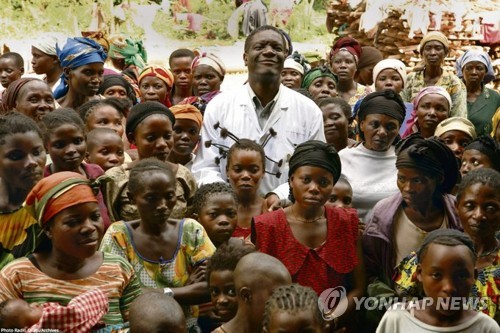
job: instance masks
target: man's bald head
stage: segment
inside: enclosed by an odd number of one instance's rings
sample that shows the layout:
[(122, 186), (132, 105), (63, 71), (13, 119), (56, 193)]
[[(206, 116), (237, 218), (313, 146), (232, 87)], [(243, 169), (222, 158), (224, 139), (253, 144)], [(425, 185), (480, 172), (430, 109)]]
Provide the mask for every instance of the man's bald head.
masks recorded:
[(267, 284), (288, 284), (292, 283), (290, 274), (281, 261), (267, 254), (257, 252), (255, 253), (251, 253), (243, 257), (238, 263), (234, 272), (235, 286), (237, 290), (243, 287), (249, 287), (251, 288), (257, 286), (263, 287)]

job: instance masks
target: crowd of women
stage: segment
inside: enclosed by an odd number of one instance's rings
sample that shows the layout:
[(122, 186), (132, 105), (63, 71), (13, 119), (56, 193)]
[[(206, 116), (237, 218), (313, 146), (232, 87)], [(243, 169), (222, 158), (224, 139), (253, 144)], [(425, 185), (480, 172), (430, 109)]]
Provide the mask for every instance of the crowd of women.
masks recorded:
[[(41, 78), (25, 77), (23, 59), (15, 51), (0, 55), (0, 81), (4, 89), (0, 106), (0, 328), (32, 330), (48, 328), (69, 332), (302, 332), (375, 332), (404, 331), (499, 332), (500, 309), (500, 95), (486, 86), (494, 77), (491, 59), (483, 50), (467, 49), (452, 69), (443, 67), (450, 43), (440, 31), (427, 33), (419, 46), (422, 63), (412, 71), (399, 60), (384, 58), (376, 48), (359, 44), (354, 38), (342, 37), (333, 44), (325, 66), (312, 67), (294, 48), (288, 35), (266, 25), (246, 37), (244, 59), (249, 71), (248, 89), (261, 129), (267, 133), (259, 143), (241, 136), (218, 120), (211, 125), (230, 146), (201, 137), (205, 115), (215, 116), (210, 103), (223, 101), (227, 93), (219, 91), (227, 70), (217, 55), (180, 48), (169, 55), (168, 66), (151, 65), (142, 43), (123, 36), (108, 38), (98, 34), (64, 39), (46, 36), (32, 45), (32, 66)], [(283, 94), (291, 94), (309, 108), (320, 131), (308, 137), (294, 132), (297, 123), (277, 131), (267, 124), (288, 110), (275, 107)], [(214, 152), (216, 165), (224, 166), (225, 182), (208, 182), (192, 176), (204, 149)], [(378, 298), (412, 298), (415, 309), (358, 309), (356, 299), (366, 296)], [(464, 304), (455, 309), (418, 306), (423, 298), (454, 298), (482, 298), (482, 305), (469, 310)], [(269, 155), (265, 144), (285, 134), (293, 149), (284, 159), (276, 160)], [(342, 287), (346, 294), (337, 307), (324, 310), (328, 301), (317, 297), (328, 289)], [(280, 91), (263, 104), (261, 98), (266, 86), (276, 78)], [(264, 176), (289, 180), (271, 192), (262, 187)], [(249, 131), (253, 124), (241, 123)]]

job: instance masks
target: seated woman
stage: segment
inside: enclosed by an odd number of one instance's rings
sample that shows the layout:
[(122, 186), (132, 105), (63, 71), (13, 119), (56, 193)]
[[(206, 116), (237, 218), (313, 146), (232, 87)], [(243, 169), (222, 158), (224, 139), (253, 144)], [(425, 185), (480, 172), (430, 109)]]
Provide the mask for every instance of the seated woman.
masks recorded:
[(333, 147), (323, 142), (311, 140), (298, 145), (289, 161), (289, 178), (291, 206), (255, 217), (252, 223), (252, 241), (259, 251), (273, 256), (282, 261), (290, 273), (294, 282), (310, 287), (319, 295), (326, 289), (341, 286), (348, 289), (347, 294), (348, 309), (338, 320), (336, 328), (352, 325), (353, 321), (348, 319), (354, 312), (354, 298), (364, 295), (365, 285), (364, 267), (360, 241), (358, 237), (358, 218), (355, 210), (324, 206), (330, 197), (334, 184), (339, 179), (341, 170), (340, 158)]
[(492, 129), (491, 119), (496, 111), (500, 106), (500, 94), (495, 90), (485, 87), (485, 85), (495, 79), (495, 75), (489, 54), (481, 50), (471, 49), (465, 52), (455, 63), (456, 70), (459, 78), (463, 80), (467, 89), (467, 117), (474, 125), (478, 135), (486, 135), (490, 133)]
[(136, 146), (139, 159), (107, 170), (106, 174), (111, 178), (105, 185), (105, 198), (112, 221), (124, 220), (129, 221), (139, 219), (136, 205), (129, 199), (127, 186), (131, 169), (139, 160), (150, 157), (154, 157), (167, 164), (175, 175), (176, 181), (176, 192), (177, 200), (172, 212), (172, 218), (184, 218), (190, 209), (196, 188), (196, 182), (190, 171), (182, 165), (166, 161), (174, 144), (173, 135), (173, 126), (175, 126), (175, 118), (171, 111), (161, 103), (155, 102), (141, 102), (133, 107), (127, 119), (125, 132), (130, 143)]
[(103, 232), (103, 223), (93, 189), (94, 185), (83, 176), (72, 172), (58, 172), (43, 179), (32, 189), (27, 198), (26, 203), (43, 230), (43, 240), (34, 254), (16, 260), (4, 267), (0, 273), (0, 302), (17, 297), (31, 303), (57, 302), (65, 306), (75, 297), (91, 289), (99, 288), (104, 292), (109, 300), (109, 310), (101, 320), (108, 326), (121, 326), (129, 320), (129, 307), (132, 302), (141, 292), (137, 277), (131, 265), (121, 257), (112, 254), (99, 252), (98, 248)]
[(326, 67), (317, 67), (312, 69), (305, 74), (302, 83), (302, 88), (306, 89), (311, 94), (312, 100), (318, 104), (320, 101), (327, 98), (332, 98), (337, 96), (337, 90), (336, 92), (337, 82), (337, 77)]
[(73, 38), (68, 38), (61, 48), (58, 45), (57, 54), (63, 68), (63, 72), (59, 86), (54, 91), (54, 95), (61, 107), (66, 107), (76, 109), (91, 99), (95, 98), (100, 85), (101, 85), (104, 71), (104, 62), (107, 57), (102, 47), (96, 41), (86, 38), (77, 37)]
[(23, 204), (28, 194), (36, 183), (43, 178), (43, 172), (46, 161), (46, 155), (41, 131), (33, 120), (19, 113), (12, 112), (6, 115), (0, 116), (0, 251), (0, 269), (15, 258), (24, 256), (32, 252), (36, 246), (36, 236), (40, 232), (36, 222)]
[[(494, 170), (485, 168), (472, 171), (464, 177), (458, 187), (457, 200), (457, 211), (465, 232), (473, 241), (477, 256), (476, 270), (477, 274), (471, 296), (485, 298), (487, 307), (480, 309), (498, 322), (500, 318), (500, 286), (497, 279), (500, 274), (500, 240), (496, 237), (500, 227), (500, 173)], [(418, 262), (416, 253), (414, 252), (400, 262), (397, 268), (397, 273), (393, 279), (398, 296), (422, 297), (416, 274)]]
[(413, 110), (409, 118), (406, 123), (406, 131), (402, 134), (403, 139), (413, 133), (420, 133), (424, 138), (428, 138), (434, 136), (435, 131), (439, 123), (450, 117), (450, 112), (452, 105), (452, 101), (450, 96), (444, 88), (432, 86), (423, 89), (420, 91), (413, 101)]
[(111, 225), (103, 239), (101, 246), (103, 252), (117, 254), (129, 262), (134, 267), (143, 288), (153, 288), (155, 292), (164, 293), (174, 297), (183, 307), (187, 322), (188, 330), (196, 326), (196, 318), (198, 314), (198, 308), (190, 305), (197, 305), (209, 300), (208, 289), (204, 274), (206, 266), (206, 260), (215, 252), (215, 248), (202, 226), (193, 219), (183, 219), (179, 220), (170, 217), (177, 200), (175, 189), (176, 181), (174, 173), (164, 162), (154, 158), (140, 160), (131, 170), (128, 185), (129, 196), (136, 205), (140, 219), (127, 222), (120, 221)]
[(43, 116), (52, 111), (56, 108), (56, 103), (52, 92), (46, 83), (41, 80), (34, 78), (22, 78), (11, 83), (7, 89), (4, 92), (0, 107), (2, 113), (15, 110), (39, 122)]
[(394, 267), (411, 252), (417, 250), (428, 232), (442, 228), (461, 229), (455, 206), (455, 198), (448, 193), (455, 185), (460, 178), (457, 164), (453, 152), (437, 138), (423, 139), (419, 134), (415, 134), (397, 144), (397, 184), (399, 192), (377, 203), (373, 210), (370, 218), (367, 222), (363, 240), (363, 249), (365, 254), (367, 271), (369, 282), (379, 281), (392, 288), (392, 277), (394, 273)]

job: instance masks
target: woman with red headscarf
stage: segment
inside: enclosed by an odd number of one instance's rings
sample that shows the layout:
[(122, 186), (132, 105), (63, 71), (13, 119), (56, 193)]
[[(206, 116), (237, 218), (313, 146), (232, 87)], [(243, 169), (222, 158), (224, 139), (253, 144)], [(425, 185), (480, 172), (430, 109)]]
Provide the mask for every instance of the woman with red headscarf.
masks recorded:
[(141, 98), (141, 102), (148, 101), (154, 101), (159, 102), (170, 108), (171, 104), (169, 97), (174, 81), (173, 75), (171, 71), (161, 66), (146, 66), (141, 72), (139, 76), (138, 81)]
[(138, 280), (132, 267), (126, 260), (116, 255), (97, 251), (103, 235), (103, 223), (96, 197), (93, 190), (95, 186), (81, 174), (70, 172), (59, 172), (44, 178), (33, 187), (26, 200), (28, 208), (42, 229), (42, 243), (35, 252), (27, 257), (16, 260), (4, 267), (0, 274), (0, 301), (16, 298), (21, 298), (30, 303), (57, 302), (65, 306), (73, 298), (91, 289), (100, 288), (109, 299), (109, 310), (101, 319), (108, 326), (121, 326), (129, 320), (129, 307), (132, 302), (141, 292)]
[(352, 106), (361, 98), (372, 92), (371, 89), (355, 82), (354, 78), (357, 71), (361, 55), (362, 55), (362, 48), (358, 41), (349, 37), (344, 37), (337, 40), (332, 47), (330, 54), (330, 63), (333, 73), (337, 75), (338, 79), (337, 90), (338, 95), (348, 102)]

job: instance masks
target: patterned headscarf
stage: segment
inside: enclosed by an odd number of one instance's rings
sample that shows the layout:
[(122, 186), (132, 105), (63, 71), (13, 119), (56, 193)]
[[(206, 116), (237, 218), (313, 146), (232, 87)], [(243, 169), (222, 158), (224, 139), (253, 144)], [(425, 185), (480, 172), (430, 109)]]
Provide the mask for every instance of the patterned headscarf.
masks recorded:
[(208, 53), (202, 53), (202, 54), (194, 58), (191, 65), (192, 72), (194, 72), (195, 68), (199, 66), (200, 65), (207, 65), (214, 69), (219, 75), (222, 79), (225, 76), (226, 70), (224, 63), (216, 56), (214, 54)]
[(333, 73), (327, 68), (328, 67), (323, 66), (321, 67), (317, 67), (310, 70), (305, 74), (302, 83), (301, 87), (307, 89), (308, 89), (314, 80), (321, 77), (328, 77), (334, 80), (336, 86), (338, 82), (337, 76)]
[(48, 55), (57, 56), (56, 46), (58, 42), (62, 39), (60, 36), (52, 34), (43, 34), (41, 37), (34, 41), (35, 42), (31, 45), (46, 54)]
[[(142, 80), (146, 77), (156, 77), (162, 80), (167, 86), (169, 91), (171, 90), (174, 83), (174, 77), (171, 71), (161, 66), (155, 65), (147, 66), (141, 71), (138, 80), (138, 84), (140, 89), (140, 84)], [(168, 107), (172, 106), (171, 105), (168, 94), (167, 93), (166, 99), (162, 103)]]
[(471, 62), (477, 61), (482, 63), (486, 68), (486, 73), (483, 79), (483, 83), (489, 83), (495, 79), (495, 74), (490, 57), (487, 53), (481, 50), (473, 49), (466, 51), (462, 56), (458, 58), (455, 64), (455, 67), (457, 71), (457, 75), (459, 78), (463, 78), (463, 69), (465, 65)]
[(338, 53), (341, 51), (346, 51), (352, 54), (356, 62), (356, 66), (358, 66), (360, 58), (362, 54), (362, 48), (360, 44), (356, 39), (349, 37), (342, 37), (335, 42), (330, 52), (330, 60)]
[[(76, 37), (74, 38), (68, 38), (64, 45), (57, 44), (56, 48), (58, 57), (63, 68), (68, 68), (73, 69), (91, 63), (104, 63), (107, 57), (101, 45), (91, 39), (80, 37)], [(66, 75), (63, 71), (61, 75), (61, 82), (54, 92), (54, 97), (57, 99), (65, 96), (69, 88)]]
[(42, 228), (56, 215), (65, 209), (79, 204), (91, 202), (98, 202), (96, 196), (93, 191), (90, 180), (77, 173), (64, 171), (55, 173), (42, 179), (36, 184), (28, 195), (26, 201), (29, 211), (38, 222)]
[(105, 51), (105, 52), (109, 52), (110, 44), (108, 39), (106, 38), (104, 33), (100, 31), (82, 31), (82, 36), (91, 39), (95, 41), (102, 46)]
[(492, 130), (491, 135), (494, 139), (496, 132), (496, 131), (498, 127), (500, 124), (500, 106), (496, 111), (492, 119)]
[(127, 66), (133, 65), (137, 67), (141, 70), (146, 66), (147, 60), (147, 53), (142, 42), (143, 41), (135, 41), (131, 39), (126, 38), (121, 35), (110, 37), (109, 57), (117, 59), (124, 59)]

